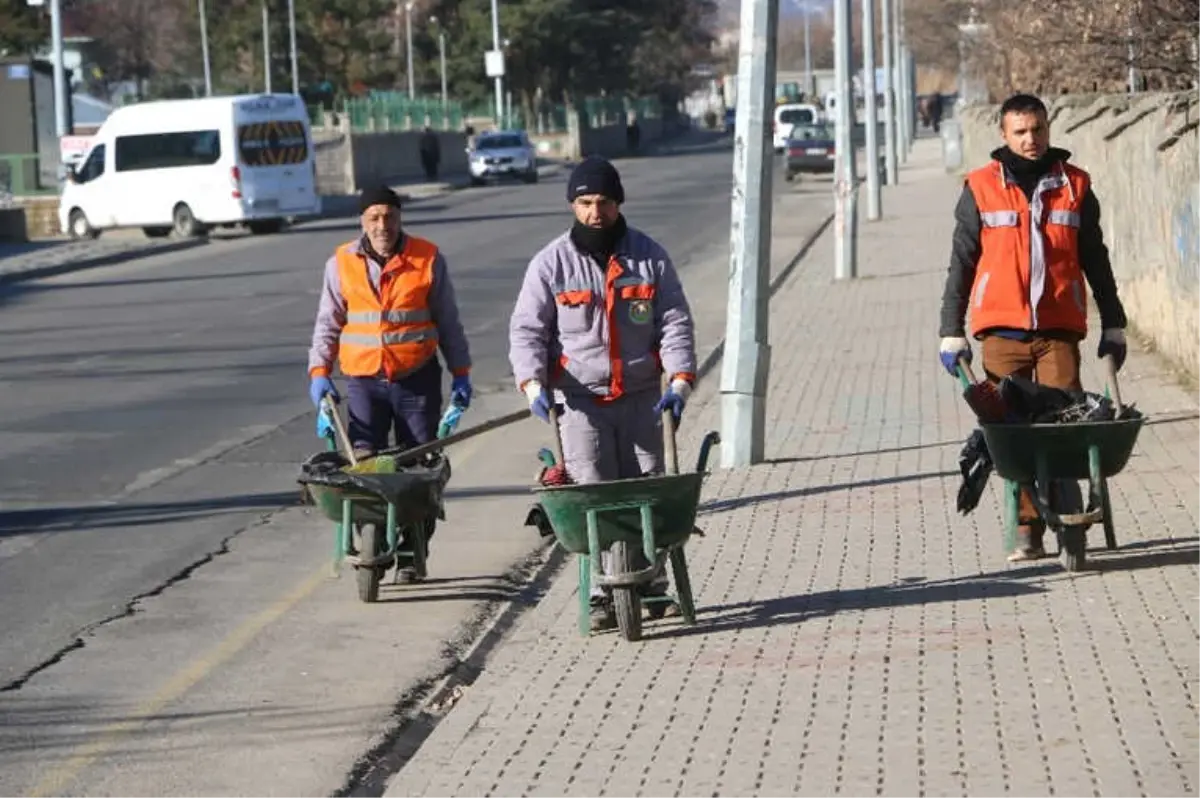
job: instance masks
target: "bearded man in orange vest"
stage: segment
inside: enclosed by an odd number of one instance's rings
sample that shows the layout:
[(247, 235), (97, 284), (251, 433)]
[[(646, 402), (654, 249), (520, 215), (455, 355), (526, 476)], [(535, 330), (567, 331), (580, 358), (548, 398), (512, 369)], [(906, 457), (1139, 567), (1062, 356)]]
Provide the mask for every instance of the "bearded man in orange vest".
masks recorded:
[(470, 355), (446, 261), (433, 243), (401, 231), (400, 198), (385, 185), (364, 190), (359, 201), (363, 235), (341, 246), (327, 262), (309, 356), (310, 398), (317, 408), (325, 395), (340, 399), (330, 376), (335, 357), (348, 380), (349, 436), (356, 455), (361, 458), (388, 447), (393, 430), (397, 445), (409, 448), (435, 439), (442, 406), (442, 368), (437, 355), (439, 349), (452, 376), (451, 402), (465, 408), (472, 396)]
[[(1100, 207), (1087, 172), (1068, 163), (1070, 152), (1050, 146), (1047, 108), (1037, 97), (1018, 93), (1004, 102), (1000, 110), (1000, 127), (1005, 146), (992, 151), (990, 164), (970, 172), (955, 211), (956, 225), (940, 320), (940, 362), (953, 375), (959, 358), (972, 359), (964, 322), (969, 307), (971, 336), (980, 342), (984, 371), (993, 383), (1014, 374), (1057, 389), (1080, 390), (1080, 343), (1087, 335), (1087, 305), (1084, 280), (1090, 285), (1102, 326), (1097, 357), (1113, 356), (1119, 369), (1126, 357), (1125, 318), (1100, 224)], [(1043, 538), (1045, 529), (1029, 496), (1022, 492), (1019, 513), (1019, 546), (1008, 558), (1013, 561), (1044, 558)]]

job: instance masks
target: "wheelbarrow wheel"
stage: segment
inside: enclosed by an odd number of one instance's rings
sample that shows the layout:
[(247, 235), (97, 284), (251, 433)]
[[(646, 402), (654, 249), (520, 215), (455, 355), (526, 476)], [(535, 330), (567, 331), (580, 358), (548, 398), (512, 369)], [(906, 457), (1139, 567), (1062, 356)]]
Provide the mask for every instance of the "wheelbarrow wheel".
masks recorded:
[(1065, 570), (1069, 572), (1076, 572), (1084, 570), (1086, 566), (1086, 545), (1087, 541), (1086, 534), (1087, 526), (1074, 525), (1072, 526), (1065, 526), (1059, 534), (1060, 552), (1060, 559)]
[[(380, 584), (386, 571), (386, 567), (378, 566), (358, 566), (355, 571), (359, 597), (363, 603), (375, 603), (378, 598)], [(378, 524), (364, 524), (361, 529), (361, 541), (359, 549), (360, 556), (371, 557), (381, 554), (382, 531)]]
[[(640, 640), (642, 636), (642, 614), (641, 599), (635, 586), (612, 588), (613, 599), (618, 628), (625, 639), (632, 642)], [(634, 561), (634, 550), (626, 541), (615, 541), (610, 548), (609, 553), (614, 573), (630, 573), (638, 569)]]

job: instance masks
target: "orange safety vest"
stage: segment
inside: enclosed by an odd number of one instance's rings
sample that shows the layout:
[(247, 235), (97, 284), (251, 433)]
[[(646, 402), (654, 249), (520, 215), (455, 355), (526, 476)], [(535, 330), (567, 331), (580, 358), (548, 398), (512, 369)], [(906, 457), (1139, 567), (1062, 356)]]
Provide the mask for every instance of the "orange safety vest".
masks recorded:
[(971, 295), (970, 314), (972, 335), (977, 337), (988, 329), (1005, 328), (1024, 330), (1064, 330), (1087, 335), (1087, 305), (1078, 247), (1081, 205), (1090, 185), (1090, 176), (1083, 170), (1063, 162), (1041, 179), (1030, 201), (1016, 183), (1009, 179), (1000, 163), (995, 161), (968, 174), (967, 183), (977, 203), (981, 221), (980, 256)]
[(371, 284), (364, 255), (353, 242), (339, 247), (336, 256), (341, 291), (346, 304), (346, 323), (341, 332), (339, 347), (339, 360), (342, 372), (348, 376), (384, 376), (393, 381), (417, 370), (435, 356), (438, 346), (438, 333), (428, 304), (433, 281), (433, 269), (438, 250), (431, 242), (406, 234), (404, 248), (386, 263), (382, 269), (378, 295)]

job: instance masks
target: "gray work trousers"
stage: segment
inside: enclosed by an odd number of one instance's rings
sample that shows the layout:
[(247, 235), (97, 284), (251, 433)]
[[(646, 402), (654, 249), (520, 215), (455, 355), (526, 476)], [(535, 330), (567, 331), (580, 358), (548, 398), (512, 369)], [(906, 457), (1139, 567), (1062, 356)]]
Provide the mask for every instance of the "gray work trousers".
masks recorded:
[[(653, 410), (660, 397), (657, 391), (652, 390), (626, 395), (609, 404), (599, 404), (594, 397), (563, 396), (563, 410), (560, 416), (560, 428), (567, 471), (576, 485), (640, 477), (653, 472), (661, 472), (663, 465), (663, 435), (661, 417)], [(668, 579), (665, 572), (649, 586), (649, 593), (661, 593), (667, 591)], [(635, 566), (642, 569), (649, 566), (639, 546), (635, 548)], [(606, 551), (600, 559), (604, 573), (612, 574), (611, 561)], [(597, 598), (604, 596), (604, 590), (593, 583), (590, 596)]]

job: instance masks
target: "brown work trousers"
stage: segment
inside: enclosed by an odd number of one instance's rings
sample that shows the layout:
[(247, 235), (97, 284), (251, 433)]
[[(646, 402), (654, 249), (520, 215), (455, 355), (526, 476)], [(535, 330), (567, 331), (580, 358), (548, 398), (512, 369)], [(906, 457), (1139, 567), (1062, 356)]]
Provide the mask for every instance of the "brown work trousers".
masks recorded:
[[(1006, 376), (1016, 375), (1050, 387), (1067, 390), (1081, 390), (1080, 375), (1080, 350), (1078, 341), (1036, 336), (1027, 341), (1016, 340), (996, 335), (986, 335), (981, 342), (983, 366), (989, 380), (997, 383)], [(1038, 519), (1038, 513), (1026, 490), (1022, 490), (1020, 495), (1019, 524), (1026, 525)]]

